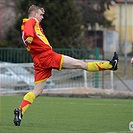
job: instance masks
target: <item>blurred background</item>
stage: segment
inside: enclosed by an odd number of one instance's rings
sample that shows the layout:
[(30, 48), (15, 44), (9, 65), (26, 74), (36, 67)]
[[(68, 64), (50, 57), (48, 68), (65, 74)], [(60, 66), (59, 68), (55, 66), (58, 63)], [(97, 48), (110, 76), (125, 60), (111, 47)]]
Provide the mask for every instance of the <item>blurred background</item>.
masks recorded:
[(27, 0), (29, 1), (23, 0), (19, 1), (15, 0), (1, 0), (0, 3), (1, 16), (0, 17), (0, 28), (1, 26), (0, 35), (0, 47), (15, 47), (22, 48), (23, 46), (20, 33), (20, 27), (22, 22), (22, 18), (27, 17), (27, 11), (30, 5), (35, 4), (44, 8), (46, 12), (44, 16), (44, 21), (42, 22), (42, 26), (46, 35), (54, 48), (82, 48), (93, 49), (96, 47), (100, 48), (101, 52), (113, 52), (116, 50), (121, 54), (125, 54), (125, 41), (127, 46), (126, 51), (127, 54), (132, 54), (132, 49), (133, 35), (132, 31), (133, 27), (133, 18), (132, 14), (133, 10), (133, 1), (131, 0), (90, 0), (71, 0), (73, 1), (67, 0), (64, 1), (60, 0)]
[[(65, 78), (69, 81), (67, 85), (71, 82), (75, 85), (71, 85), (68, 87), (73, 87), (77, 86), (82, 87), (88, 87), (107, 89), (111, 89), (131, 91), (132, 89), (132, 66), (130, 62), (131, 58), (133, 55), (133, 0), (63, 0), (21, 0), (0, 0), (0, 13), (1, 11), (0, 20), (0, 50), (1, 72), (1, 85), (8, 80), (6, 79), (2, 80), (3, 79), (2, 74), (6, 72), (5, 68), (13, 68), (12, 63), (23, 63), (23, 66), (31, 70), (33, 75), (32, 64), (28, 65), (24, 63), (32, 63), (32, 60), (25, 48), (21, 38), (21, 31), (20, 31), (22, 20), (23, 18), (27, 18), (27, 11), (30, 5), (35, 4), (44, 8), (45, 10), (44, 19), (41, 24), (48, 39), (54, 50), (60, 53), (66, 54), (79, 59), (86, 60), (90, 59), (97, 60), (102, 60), (111, 59), (115, 50), (119, 55), (119, 62), (118, 70), (114, 73), (106, 73), (104, 72), (87, 75), (83, 72), (79, 72), (75, 74), (77, 76), (69, 75), (62, 77), (70, 72), (67, 72), (61, 75), (58, 75), (58, 77)], [(55, 72), (53, 72), (53, 77), (49, 82), (50, 86), (54, 86), (61, 83), (60, 78), (58, 82), (53, 78)], [(23, 81), (20, 83), (27, 82), (21, 79), (22, 80), (18, 80), (16, 86), (18, 91), (18, 82)], [(11, 79), (11, 75), (10, 72), (7, 72), (7, 77)], [(83, 84), (82, 86), (78, 85), (80, 80)], [(8, 66), (2, 68), (3, 63)], [(21, 90), (24, 84), (21, 84)], [(83, 82), (82, 82), (81, 77), (83, 78)], [(59, 88), (57, 85), (55, 88)], [(88, 77), (86, 81), (86, 76)]]

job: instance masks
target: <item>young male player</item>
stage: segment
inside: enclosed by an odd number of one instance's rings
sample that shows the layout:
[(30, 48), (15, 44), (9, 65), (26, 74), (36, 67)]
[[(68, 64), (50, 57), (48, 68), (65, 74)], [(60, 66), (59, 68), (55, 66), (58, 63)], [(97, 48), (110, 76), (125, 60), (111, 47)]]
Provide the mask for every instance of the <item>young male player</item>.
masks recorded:
[(44, 13), (45, 13), (44, 9), (39, 7), (35, 5), (33, 5), (29, 7), (28, 14), (28, 18), (24, 19), (21, 27), (22, 33), (22, 38), (27, 50), (29, 51), (33, 59), (35, 74), (34, 72), (35, 86), (33, 90), (33, 91), (27, 93), (24, 97), (20, 105), (20, 107), (15, 109), (14, 112), (14, 122), (15, 126), (20, 126), (21, 121), (25, 111), (26, 111), (28, 107), (32, 104), (35, 99), (43, 90), (45, 85), (45, 81), (51, 76), (51, 72), (53, 68), (54, 69), (60, 70), (64, 68), (69, 69), (83, 69), (88, 71), (93, 72), (104, 70), (113, 70), (113, 71), (117, 70), (118, 58), (118, 56), (116, 52), (115, 52), (113, 57), (111, 61), (101, 62), (86, 62), (64, 55), (59, 54), (53, 51), (51, 46), (46, 37), (41, 26), (40, 27), (40, 22), (42, 21)]

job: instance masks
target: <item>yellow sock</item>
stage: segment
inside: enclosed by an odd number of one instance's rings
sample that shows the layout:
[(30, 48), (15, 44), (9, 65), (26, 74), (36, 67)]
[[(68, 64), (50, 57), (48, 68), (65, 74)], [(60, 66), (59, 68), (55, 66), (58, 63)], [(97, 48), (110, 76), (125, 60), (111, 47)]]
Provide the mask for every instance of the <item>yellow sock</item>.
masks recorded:
[(20, 105), (20, 109), (22, 113), (23, 115), (24, 113), (33, 102), (35, 98), (35, 94), (32, 92), (28, 92), (24, 97)]
[(88, 62), (88, 71), (93, 72), (105, 70), (109, 70), (113, 67), (112, 66), (108, 61), (106, 62)]

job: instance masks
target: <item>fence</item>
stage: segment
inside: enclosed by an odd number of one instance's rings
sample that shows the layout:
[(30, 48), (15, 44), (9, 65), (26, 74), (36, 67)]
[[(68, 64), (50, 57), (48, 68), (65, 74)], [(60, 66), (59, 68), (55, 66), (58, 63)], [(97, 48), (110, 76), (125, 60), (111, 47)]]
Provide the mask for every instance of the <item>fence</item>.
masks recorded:
[[(20, 63), (27, 63), (32, 62), (32, 59), (29, 53), (25, 48), (0, 48), (0, 61), (5, 62)], [(99, 49), (94, 50), (78, 49), (69, 49), (65, 48), (67, 49), (61, 48), (57, 48), (53, 49), (53, 50), (61, 54), (65, 54), (78, 59), (89, 59), (90, 56), (94, 58), (92, 59), (98, 59), (99, 57), (98, 58), (99, 53)]]

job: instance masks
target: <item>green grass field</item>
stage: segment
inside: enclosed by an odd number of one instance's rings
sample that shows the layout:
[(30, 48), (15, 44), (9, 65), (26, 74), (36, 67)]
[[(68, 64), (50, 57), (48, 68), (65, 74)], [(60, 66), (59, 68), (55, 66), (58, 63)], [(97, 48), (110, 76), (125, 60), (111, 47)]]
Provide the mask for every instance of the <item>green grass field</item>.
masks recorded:
[(52, 97), (48, 97), (42, 96), (37, 98), (30, 108), (27, 111), (24, 116), (20, 127), (18, 127), (14, 126), (13, 121), (13, 116), (14, 118), (13, 112), (14, 108), (18, 107), (21, 101), (22, 97), (23, 96), (1, 96), (1, 113), (0, 117), (1, 122), (0, 133), (105, 133), (110, 132), (115, 133), (117, 132), (122, 133), (122, 131), (124, 131), (128, 132), (129, 130), (128, 126), (129, 122), (133, 120), (133, 109), (132, 104), (133, 104), (131, 99), (127, 100), (121, 99), (102, 99), (80, 98), (74, 98)]

